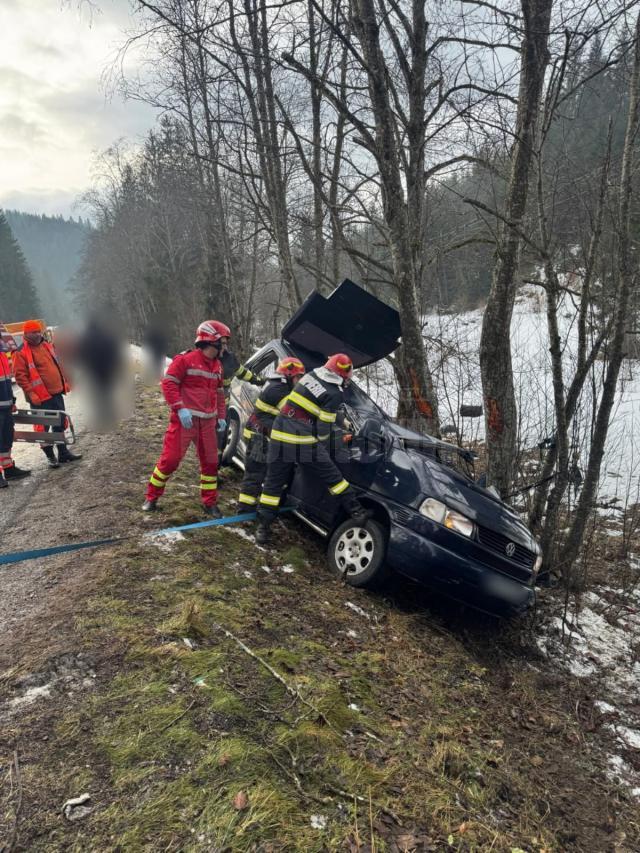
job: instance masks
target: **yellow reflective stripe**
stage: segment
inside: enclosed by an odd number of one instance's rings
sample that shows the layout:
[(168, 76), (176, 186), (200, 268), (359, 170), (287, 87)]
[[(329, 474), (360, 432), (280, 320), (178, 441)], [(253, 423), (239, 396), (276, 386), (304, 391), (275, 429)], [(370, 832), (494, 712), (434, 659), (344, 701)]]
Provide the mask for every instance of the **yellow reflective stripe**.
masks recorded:
[(332, 413), (324, 410), (319, 410), (319, 419), (324, 422), (329, 423), (334, 423), (337, 417), (336, 413)]
[(287, 394), (278, 402), (277, 407), (279, 411), (280, 411), (287, 401), (288, 403), (289, 395)]
[(169, 475), (165, 474), (156, 466), (154, 469), (153, 474), (154, 475), (158, 478), (164, 480), (168, 479)]
[(235, 376), (246, 381), (250, 381), (254, 375), (250, 370), (243, 365), (241, 365), (236, 372)]
[(243, 493), (239, 493), (238, 501), (245, 504), (254, 505), (257, 503), (257, 498), (253, 496)]
[(201, 474), (200, 477), (201, 481), (205, 481), (209, 482), (213, 481), (217, 481), (217, 475), (205, 475)]
[(280, 441), (286, 443), (305, 445), (313, 444), (317, 443), (317, 438), (312, 435), (300, 435), (282, 432), (278, 430), (272, 430), (270, 436), (272, 440)]
[(280, 500), (280, 496), (273, 496), (262, 493), (260, 497), (260, 503), (271, 506), (279, 506)]
[(315, 404), (295, 391), (292, 391), (289, 395), (289, 401), (297, 405), (317, 417), (320, 413), (320, 407)]
[(166, 485), (166, 481), (163, 481), (158, 479), (153, 475), (152, 475), (149, 482), (153, 485), (157, 487), (164, 488)]
[(279, 414), (279, 410), (275, 407), (268, 404), (264, 402), (258, 397), (255, 404), (256, 409), (276, 416)]
[(333, 495), (338, 495), (343, 493), (349, 486), (349, 482), (343, 479), (338, 483), (334, 486), (329, 489), (330, 493)]
[(217, 483), (205, 483), (201, 482), (200, 487), (201, 490), (216, 490), (217, 488)]
[(258, 433), (256, 433), (247, 428), (243, 428), (243, 437), (246, 439), (251, 439), (251, 438)]

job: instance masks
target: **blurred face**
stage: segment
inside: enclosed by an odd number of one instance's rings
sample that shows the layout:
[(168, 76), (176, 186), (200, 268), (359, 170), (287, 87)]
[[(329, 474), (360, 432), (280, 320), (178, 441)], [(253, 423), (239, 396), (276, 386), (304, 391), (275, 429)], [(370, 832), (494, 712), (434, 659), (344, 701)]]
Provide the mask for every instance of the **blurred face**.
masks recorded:
[(210, 344), (201, 348), (204, 356), (209, 359), (214, 359), (218, 357), (219, 353), (219, 347), (215, 344)]
[(298, 382), (302, 377), (302, 376), (298, 374), (290, 378), (293, 385), (297, 384)]
[(42, 342), (44, 336), (39, 332), (28, 332), (30, 333), (25, 333), (24, 337), (27, 342), (30, 346), (36, 346)]

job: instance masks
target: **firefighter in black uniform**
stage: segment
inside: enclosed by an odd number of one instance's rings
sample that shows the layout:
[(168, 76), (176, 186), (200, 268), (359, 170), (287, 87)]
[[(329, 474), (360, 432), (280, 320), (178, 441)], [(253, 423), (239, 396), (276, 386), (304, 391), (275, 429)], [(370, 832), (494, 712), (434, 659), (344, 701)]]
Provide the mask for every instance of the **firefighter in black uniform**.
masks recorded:
[(246, 442), (245, 471), (238, 500), (240, 513), (251, 511), (256, 507), (267, 468), (267, 456), (269, 437), (275, 418), (280, 414), (280, 408), (296, 384), (305, 373), (304, 364), (298, 358), (288, 357), (281, 360), (276, 369), (277, 377), (268, 381), (257, 399), (252, 413), (244, 429), (243, 436)]
[(263, 545), (269, 540), (269, 528), (279, 507), (283, 489), (290, 481), (295, 463), (303, 465), (324, 482), (332, 495), (340, 497), (347, 512), (354, 518), (364, 521), (369, 515), (357, 499), (350, 485), (333, 461), (327, 448), (331, 434), (331, 426), (341, 419), (338, 412), (343, 403), (344, 383), (350, 379), (353, 368), (351, 360), (347, 355), (340, 353), (330, 357), (325, 365), (304, 375), (288, 396), (273, 424), (268, 448), (267, 471), (259, 501), (256, 541)]
[[(219, 358), (223, 369), (223, 382), (225, 402), (228, 406), (232, 380), (236, 378), (261, 387), (265, 381), (263, 377), (256, 375), (244, 365), (240, 363), (236, 355), (228, 348), (231, 336), (231, 331), (227, 325), (219, 321), (210, 321), (221, 336), (221, 349)], [(227, 442), (228, 426), (228, 421), (224, 429), (218, 431), (217, 438), (220, 460), (218, 464), (222, 465), (222, 455)]]

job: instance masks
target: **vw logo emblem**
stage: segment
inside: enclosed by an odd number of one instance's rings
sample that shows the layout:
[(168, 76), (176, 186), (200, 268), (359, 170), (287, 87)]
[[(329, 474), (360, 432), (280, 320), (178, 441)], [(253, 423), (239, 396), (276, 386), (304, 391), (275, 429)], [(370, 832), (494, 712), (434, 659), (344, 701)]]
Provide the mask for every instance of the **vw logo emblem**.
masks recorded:
[(505, 550), (507, 556), (511, 557), (515, 554), (516, 547), (515, 543), (511, 542), (510, 542), (506, 545)]

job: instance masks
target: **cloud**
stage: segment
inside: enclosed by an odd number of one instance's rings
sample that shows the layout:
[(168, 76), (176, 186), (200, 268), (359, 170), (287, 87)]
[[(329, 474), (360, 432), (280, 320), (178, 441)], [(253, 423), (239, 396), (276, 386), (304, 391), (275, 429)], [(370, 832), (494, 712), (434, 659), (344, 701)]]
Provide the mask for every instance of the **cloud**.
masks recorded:
[(155, 123), (156, 114), (153, 109), (137, 101), (125, 101), (119, 96), (105, 97), (103, 74), (125, 38), (124, 30), (133, 26), (128, 0), (101, 0), (99, 9), (83, 0), (0, 0), (0, 31), (12, 35), (4, 42), (0, 62), (0, 205), (15, 207), (22, 203), (30, 211), (39, 203), (45, 212), (55, 212), (55, 199), (59, 200), (60, 210), (68, 212), (76, 197), (89, 187), (95, 154), (122, 137), (139, 138)]

